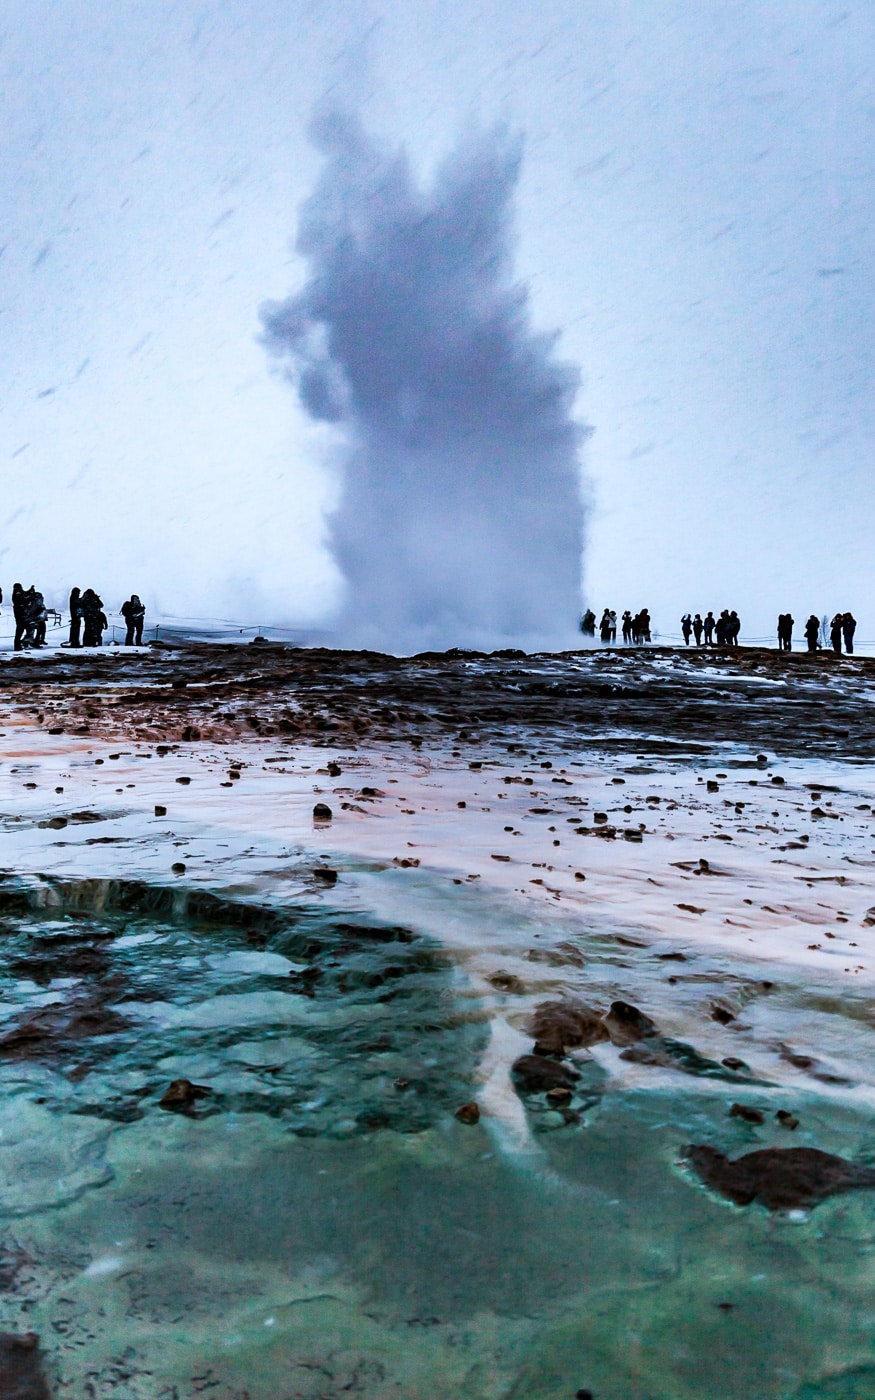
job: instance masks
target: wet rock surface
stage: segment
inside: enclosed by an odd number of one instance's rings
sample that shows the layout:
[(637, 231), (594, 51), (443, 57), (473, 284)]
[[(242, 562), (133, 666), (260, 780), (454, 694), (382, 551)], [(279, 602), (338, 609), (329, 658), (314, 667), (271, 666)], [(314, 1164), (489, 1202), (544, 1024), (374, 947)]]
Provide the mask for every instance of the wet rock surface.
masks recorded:
[(737, 1205), (745, 1206), (757, 1201), (771, 1211), (809, 1209), (831, 1196), (854, 1190), (875, 1188), (875, 1168), (850, 1162), (838, 1156), (812, 1148), (768, 1148), (731, 1160), (714, 1148), (705, 1145), (685, 1147), (683, 1157), (703, 1183)]
[[(66, 733), (176, 740), (198, 733), (203, 740), (224, 741), (251, 734), (336, 742), (351, 750), (362, 740), (406, 739), (423, 745), (476, 728), (480, 738), (501, 737), (509, 730), (555, 735), (587, 733), (587, 743), (609, 749), (628, 745), (631, 734), (640, 749), (666, 752), (666, 740), (687, 752), (727, 741), (776, 752), (875, 758), (875, 732), (860, 681), (875, 679), (875, 659), (780, 653), (764, 648), (678, 653), (673, 647), (531, 655), (450, 651), (403, 658), (370, 652), (181, 643), (151, 647), (138, 656), (54, 653), (45, 660), (24, 654), (0, 669), (0, 700), (25, 705), (37, 693), (46, 728), (57, 714)], [(848, 682), (840, 695), (835, 682)]]
[(562, 1054), (569, 1049), (596, 1044), (609, 1039), (609, 1030), (599, 1012), (578, 1001), (569, 1000), (544, 1002), (536, 1007), (527, 1026), (527, 1031), (536, 1040), (536, 1054)]
[(50, 1392), (44, 1376), (39, 1347), (39, 1339), (33, 1334), (18, 1335), (0, 1332), (0, 1394), (4, 1400), (51, 1400)]
[[(0, 1061), (41, 1064), (64, 1076), (65, 1090), (45, 1102), (110, 1122), (134, 1121), (156, 1108), (199, 1118), (233, 1110), (277, 1116), (298, 1135), (356, 1134), (384, 1128), (415, 1133), (470, 1098), (470, 1076), (485, 1035), (479, 1020), (454, 1005), (451, 965), (434, 942), (404, 927), (333, 915), (323, 908), (258, 906), (193, 891), (122, 881), (30, 880), (0, 879), (0, 917), (5, 923), (0, 955), (0, 990), (5, 1008), (14, 1008), (0, 1028)], [(30, 1008), (31, 988), (45, 988), (52, 1002)], [(410, 1086), (402, 1097), (393, 1086), (400, 1075)]]

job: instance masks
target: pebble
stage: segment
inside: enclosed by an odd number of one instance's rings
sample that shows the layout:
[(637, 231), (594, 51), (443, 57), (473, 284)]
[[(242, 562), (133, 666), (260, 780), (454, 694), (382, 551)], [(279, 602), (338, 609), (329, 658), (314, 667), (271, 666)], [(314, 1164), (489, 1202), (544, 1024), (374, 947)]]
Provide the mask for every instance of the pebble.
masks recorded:
[(480, 1112), (478, 1104), (473, 1100), (459, 1107), (455, 1112), (455, 1117), (462, 1123), (468, 1125), (474, 1125), (478, 1123), (480, 1118)]

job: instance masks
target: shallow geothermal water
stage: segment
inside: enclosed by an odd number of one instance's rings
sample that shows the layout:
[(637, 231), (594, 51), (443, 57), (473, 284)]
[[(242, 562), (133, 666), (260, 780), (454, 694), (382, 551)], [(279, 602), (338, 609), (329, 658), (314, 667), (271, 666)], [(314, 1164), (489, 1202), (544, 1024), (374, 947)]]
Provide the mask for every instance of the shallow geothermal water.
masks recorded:
[[(640, 752), (483, 755), (476, 760), (401, 750), (341, 755), (332, 775), (325, 751), (300, 745), (282, 757), (255, 741), (235, 747), (239, 776), (228, 790), (227, 755), (196, 744), (160, 756), (7, 729), (8, 761), (0, 774), (6, 874), (0, 881), (0, 1173), (0, 1331), (38, 1334), (51, 1394), (145, 1400), (273, 1400), (463, 1396), (472, 1400), (691, 1400), (703, 1397), (875, 1397), (875, 1190), (856, 1189), (801, 1209), (736, 1206), (703, 1185), (684, 1159), (688, 1144), (708, 1144), (733, 1159), (760, 1148), (813, 1147), (861, 1165), (875, 1163), (875, 1004), (869, 958), (873, 819), (868, 774), (850, 765), (784, 762), (779, 770), (740, 751), (673, 759)], [(628, 1047), (606, 1039), (565, 1056), (572, 1092), (560, 1102), (526, 1090), (511, 1066), (534, 1047), (527, 1021), (539, 1003), (577, 997), (600, 1013), (622, 1000), (652, 1018), (655, 1034)], [(188, 1103), (161, 1106), (169, 1084), (182, 1078), (204, 1089)], [(335, 820), (313, 826), (314, 801), (330, 801)], [(455, 1117), (471, 1100), (481, 1107), (476, 1124)]]
[[(716, 1142), (731, 1156), (788, 1138), (772, 1114), (789, 1103), (800, 1120), (792, 1145), (814, 1145), (855, 1159), (875, 1151), (871, 1117), (875, 1056), (868, 998), (823, 1003), (791, 978), (765, 987), (761, 972), (716, 955), (697, 959), (695, 974), (672, 962), (674, 1020), (687, 1000), (716, 997), (788, 1043), (817, 1029), (831, 1071), (821, 1089), (786, 1084), (760, 1051), (747, 1069), (726, 1070), (707, 1046), (623, 1083), (616, 1047), (599, 1045), (574, 1057), (582, 1073), (564, 1118), (539, 1095), (501, 1103), (475, 1127), (457, 1122), (452, 1110), (473, 1096), (492, 1027), (500, 1037), (508, 998), (477, 996), (455, 957), (411, 927), (367, 921), (323, 907), (253, 905), (129, 882), (10, 880), (0, 890), (5, 937), (0, 1066), (3, 1082), (3, 1328), (38, 1331), (50, 1346), (58, 1393), (134, 1396), (387, 1396), (568, 1397), (586, 1385), (598, 1397), (873, 1395), (875, 1194), (858, 1192), (776, 1218), (755, 1205), (742, 1211), (711, 1196), (678, 1161), (685, 1142)], [(666, 999), (665, 968), (579, 920), (553, 939), (518, 915), (507, 939), (522, 946), (539, 933), (544, 955), (584, 973), (588, 998), (603, 1007), (622, 992), (658, 1015)], [(182, 1075), (210, 1089), (184, 1113), (158, 1107), (167, 1084)], [(763, 1127), (726, 1117), (736, 1098), (766, 1110)], [(854, 1375), (833, 1391), (817, 1379), (833, 1365)]]

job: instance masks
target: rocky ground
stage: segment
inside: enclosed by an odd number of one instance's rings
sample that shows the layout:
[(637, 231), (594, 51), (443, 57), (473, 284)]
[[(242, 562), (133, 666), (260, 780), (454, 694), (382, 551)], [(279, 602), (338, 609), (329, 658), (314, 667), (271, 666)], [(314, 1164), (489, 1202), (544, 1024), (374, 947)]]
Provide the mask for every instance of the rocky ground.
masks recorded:
[(391, 742), (430, 745), (454, 737), (467, 744), (519, 736), (615, 749), (635, 735), (667, 753), (671, 745), (685, 752), (728, 741), (780, 755), (806, 754), (857, 760), (875, 757), (872, 705), (875, 698), (875, 659), (782, 653), (754, 647), (728, 651), (667, 648), (585, 650), (555, 655), (452, 652), (398, 658), (377, 653), (288, 648), (271, 645), (160, 645), (138, 652), (120, 648), (72, 654), (62, 651), (8, 657), (0, 669), (0, 705), (25, 709), (47, 727), (73, 734), (164, 741), (198, 738), (219, 742), (261, 735), (303, 741), (324, 740), (343, 747)]
[(875, 1106), (875, 659), (653, 648), (546, 655), (453, 653), (406, 658), (278, 647), (166, 646), (9, 656), (0, 665), (0, 1167), (0, 1392), (136, 1400), (332, 1400), (350, 1392), (378, 1400), (460, 1393), (478, 1400), (675, 1400), (875, 1396), (870, 1336), (875, 1154), (869, 1126)]

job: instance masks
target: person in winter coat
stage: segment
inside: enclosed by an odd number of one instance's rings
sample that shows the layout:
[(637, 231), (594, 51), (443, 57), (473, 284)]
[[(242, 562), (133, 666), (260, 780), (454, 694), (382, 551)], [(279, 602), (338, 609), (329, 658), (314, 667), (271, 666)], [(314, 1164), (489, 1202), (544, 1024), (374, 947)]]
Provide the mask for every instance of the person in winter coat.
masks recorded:
[(79, 587), (74, 587), (71, 591), (69, 599), (70, 627), (68, 644), (72, 649), (81, 647), (80, 635), (83, 616), (80, 599), (81, 595)]
[(145, 613), (145, 608), (138, 595), (132, 595), (130, 599), (122, 605), (121, 614), (124, 618), (126, 623), (126, 631), (125, 646), (142, 645), (142, 636)]
[(843, 625), (843, 615), (837, 613), (833, 618), (830, 625), (830, 640), (834, 654), (841, 654), (842, 649)]

